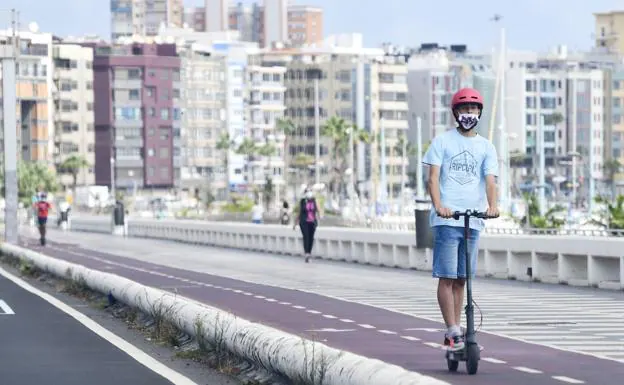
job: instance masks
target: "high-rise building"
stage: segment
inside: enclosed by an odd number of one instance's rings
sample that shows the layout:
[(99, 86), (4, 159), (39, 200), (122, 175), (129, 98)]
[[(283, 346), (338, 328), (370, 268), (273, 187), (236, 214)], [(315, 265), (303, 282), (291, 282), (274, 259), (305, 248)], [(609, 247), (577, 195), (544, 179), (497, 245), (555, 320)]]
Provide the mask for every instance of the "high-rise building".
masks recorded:
[(270, 46), (274, 43), (282, 43), (287, 41), (289, 37), (288, 34), (288, 0), (264, 0), (264, 37), (262, 46)]
[(110, 0), (111, 20), (111, 34), (113, 41), (121, 37), (128, 37), (136, 35), (143, 36), (156, 36), (162, 23), (167, 26), (176, 26), (181, 27), (183, 22), (184, 14), (183, 0)]
[(228, 20), (230, 5), (228, 0), (205, 0), (204, 15), (204, 19), (205, 23), (203, 31), (208, 32), (216, 32), (227, 31), (229, 27), (229, 18)]
[(611, 11), (613, 12), (599, 13), (594, 13), (595, 21), (595, 34), (594, 32), (595, 46), (598, 48), (602, 48), (610, 52), (624, 54), (624, 11)]
[(74, 183), (73, 176), (65, 170), (59, 167), (68, 157), (75, 156), (87, 162), (88, 166), (79, 170), (75, 181), (77, 185), (93, 185), (95, 181), (95, 137), (94, 114), (93, 68), (93, 49), (74, 43), (56, 40), (53, 49), (54, 70), (53, 74), (54, 84), (53, 96), (54, 102), (54, 162), (61, 177), (60, 178), (61, 184), (68, 187)]
[(179, 180), (180, 159), (179, 155), (180, 137), (180, 63), (175, 44), (142, 44), (129, 42), (111, 45), (84, 43), (94, 48), (94, 71), (95, 119), (95, 152), (96, 164), (95, 177), (97, 185), (111, 185), (111, 173), (116, 188), (172, 188)]
[(323, 12), (322, 8), (303, 5), (289, 5), (288, 10), (288, 40), (290, 45), (295, 46), (301, 46), (317, 44), (322, 42), (323, 38)]
[[(605, 119), (609, 128), (605, 136), (605, 162), (614, 161), (624, 164), (624, 67), (618, 67), (611, 71), (604, 71), (609, 75), (605, 77)], [(616, 184), (616, 194), (621, 194), (623, 189), (624, 181), (624, 174), (623, 170), (614, 170), (613, 180), (608, 181)], [(610, 178), (609, 170), (605, 170), (605, 177)]]
[(250, 130), (247, 137), (252, 137), (258, 148), (273, 148), (274, 152), (270, 154), (256, 154), (248, 165), (251, 183), (260, 186), (265, 186), (268, 177), (270, 178), (276, 203), (286, 190), (284, 177), (286, 173), (284, 151), (285, 136), (278, 128), (278, 121), (284, 117), (285, 109), (285, 90), (284, 81), (286, 68), (283, 64), (272, 62), (271, 57), (259, 52), (250, 52), (249, 63), (246, 72), (248, 111), (248, 119)]
[(182, 46), (178, 44), (178, 49), (181, 60), (181, 107), (183, 111), (182, 115), (181, 140), (182, 144), (181, 155), (180, 186), (184, 189), (197, 189), (211, 191), (217, 199), (225, 199), (225, 190), (228, 186), (225, 176), (223, 157), (216, 147), (220, 136), (223, 132), (227, 132), (227, 122), (225, 118), (226, 104), (225, 91), (227, 87), (226, 68), (226, 59), (224, 55), (216, 54), (211, 46), (194, 43), (189, 43)]
[[(53, 68), (52, 63), (53, 51), (52, 47), (53, 41), (52, 35), (48, 33), (20, 31), (16, 33), (19, 38), (19, 55), (16, 65), (17, 98), (18, 138), (19, 154), (22, 160), (39, 162), (52, 167), (53, 163), (54, 143), (54, 107), (52, 95), (53, 87)], [(3, 29), (0, 33), (0, 41), (5, 42), (12, 37), (13, 31)]]
[[(381, 198), (380, 194), (383, 190), (381, 147), (386, 147), (386, 188), (388, 198), (396, 195), (400, 189), (401, 161), (395, 148), (399, 137), (405, 134), (408, 126), (406, 97), (407, 89), (406, 73), (407, 69), (400, 59), (386, 55), (383, 49), (362, 47), (361, 35), (342, 35), (328, 38), (323, 47), (275, 50), (271, 52), (275, 60), (280, 59), (288, 69), (286, 75), (286, 117), (295, 123), (296, 131), (294, 137), (289, 138), (288, 155), (289, 161), (301, 153), (315, 157), (315, 79), (318, 79), (318, 113), (321, 130), (330, 117), (343, 118), (347, 124), (355, 126), (367, 132), (375, 141), (372, 145), (360, 143), (354, 155), (354, 181), (362, 196), (372, 199)], [(340, 194), (337, 184), (348, 179), (342, 174), (337, 182), (335, 169), (342, 169), (343, 165), (332, 156), (332, 138), (321, 136), (320, 145), (320, 182), (330, 185), (335, 193)], [(382, 116), (384, 119), (385, 145), (378, 142)], [(308, 182), (314, 182), (314, 173), (305, 176)]]
[[(278, 41), (296, 47), (318, 44), (323, 42), (323, 10), (318, 7), (290, 4), (284, 0), (267, 0), (262, 6), (255, 2), (251, 5), (245, 5), (240, 2), (234, 5), (230, 5), (228, 9), (228, 24), (219, 30), (214, 27), (209, 27), (207, 23), (207, 10), (214, 9), (213, 15), (221, 15), (221, 0), (206, 0), (206, 6), (189, 8), (185, 12), (184, 22), (196, 31), (214, 31), (235, 30), (240, 32), (240, 39), (244, 41), (255, 42), (264, 47), (270, 46), (271, 42)], [(269, 9), (268, 14), (265, 9)]]

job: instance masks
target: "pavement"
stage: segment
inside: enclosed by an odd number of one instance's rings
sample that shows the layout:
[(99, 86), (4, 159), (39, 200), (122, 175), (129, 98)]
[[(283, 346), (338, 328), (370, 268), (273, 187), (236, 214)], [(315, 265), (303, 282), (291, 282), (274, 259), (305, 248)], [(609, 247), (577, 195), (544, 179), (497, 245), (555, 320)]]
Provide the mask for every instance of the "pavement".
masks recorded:
[(98, 335), (71, 316), (38, 296), (33, 294), (4, 277), (0, 275), (0, 363), (1, 383), (9, 385), (33, 385), (37, 384), (60, 385), (107, 385), (111, 384), (156, 385), (172, 385), (170, 381), (144, 366), (120, 349)]
[(455, 384), (559, 384), (611, 384), (624, 373), (624, 294), (551, 285), (480, 279), (475, 282), (475, 298), (485, 318), (477, 337), (484, 349), (478, 375), (468, 376), (462, 364), (458, 373), (448, 373), (441, 344), (443, 334), (435, 299), (435, 281), (426, 273), (317, 260), (307, 265), (297, 258), (236, 250), (190, 245), (165, 241), (115, 237), (97, 234), (75, 234), (50, 231), (48, 247), (42, 248), (31, 238), (27, 247), (54, 257), (125, 277), (150, 286), (158, 287), (231, 312), (246, 319), (319, 340), (330, 346), (385, 361)]

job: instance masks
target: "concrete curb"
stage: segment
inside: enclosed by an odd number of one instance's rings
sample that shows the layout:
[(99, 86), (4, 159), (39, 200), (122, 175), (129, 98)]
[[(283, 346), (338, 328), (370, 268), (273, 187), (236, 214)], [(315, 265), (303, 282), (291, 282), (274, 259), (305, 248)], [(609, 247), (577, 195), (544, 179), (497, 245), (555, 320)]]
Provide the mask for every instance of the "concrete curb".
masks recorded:
[(220, 344), (226, 349), (274, 373), (280, 374), (297, 383), (307, 384), (340, 385), (451, 385), (446, 382), (373, 359), (342, 351), (260, 324), (247, 321), (224, 311), (157, 289), (143, 285), (119, 276), (90, 269), (80, 265), (60, 260), (13, 245), (2, 243), (0, 247), (2, 253), (29, 261), (42, 270), (59, 277), (81, 280), (91, 289), (106, 294), (110, 293), (116, 298), (127, 305), (134, 306), (149, 314), (156, 306), (167, 310), (166, 318), (190, 335), (197, 336), (196, 324), (201, 323), (206, 341), (212, 345)]

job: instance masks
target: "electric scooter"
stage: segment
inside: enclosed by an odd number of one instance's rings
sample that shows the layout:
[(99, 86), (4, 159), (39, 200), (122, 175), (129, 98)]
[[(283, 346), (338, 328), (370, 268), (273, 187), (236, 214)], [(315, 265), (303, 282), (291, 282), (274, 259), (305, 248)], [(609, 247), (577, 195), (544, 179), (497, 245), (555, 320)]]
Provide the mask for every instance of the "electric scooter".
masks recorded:
[(446, 355), (448, 370), (452, 372), (457, 371), (460, 361), (465, 361), (468, 374), (473, 375), (477, 373), (481, 349), (476, 340), (474, 322), (474, 311), (472, 293), (472, 269), (468, 245), (468, 241), (470, 230), (470, 217), (485, 219), (494, 218), (496, 217), (489, 216), (485, 213), (474, 210), (467, 210), (464, 212), (455, 211), (452, 217), (456, 220), (463, 216), (464, 218), (464, 245), (466, 264), (466, 292), (467, 304), (465, 308), (466, 318), (466, 327), (464, 343), (464, 349), (457, 351), (447, 351)]

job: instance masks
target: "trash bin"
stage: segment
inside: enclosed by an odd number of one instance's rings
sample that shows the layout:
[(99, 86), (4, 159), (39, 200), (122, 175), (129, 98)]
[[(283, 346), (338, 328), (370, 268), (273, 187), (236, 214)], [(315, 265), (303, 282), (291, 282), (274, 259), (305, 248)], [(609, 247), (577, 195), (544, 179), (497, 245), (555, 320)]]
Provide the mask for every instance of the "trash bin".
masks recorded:
[(416, 199), (415, 217), (416, 249), (433, 248), (433, 233), (429, 221), (430, 214), (432, 205), (430, 200), (422, 200)]
[(125, 213), (124, 206), (123, 202), (119, 201), (117, 201), (113, 210), (113, 214), (114, 224), (116, 226), (123, 226), (125, 223)]

